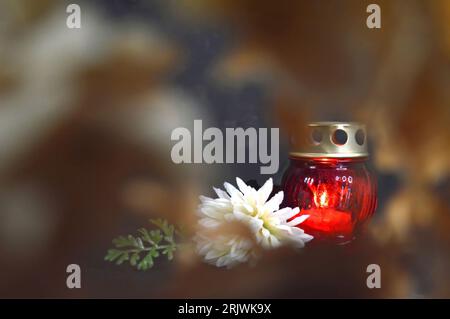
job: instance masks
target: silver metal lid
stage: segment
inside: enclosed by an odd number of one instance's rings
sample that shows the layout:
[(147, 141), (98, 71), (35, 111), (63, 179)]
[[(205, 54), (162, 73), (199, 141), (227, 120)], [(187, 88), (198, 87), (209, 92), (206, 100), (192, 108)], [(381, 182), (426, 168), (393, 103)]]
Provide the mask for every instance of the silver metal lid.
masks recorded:
[(291, 148), (290, 155), (296, 157), (312, 157), (347, 158), (368, 157), (366, 132), (365, 125), (353, 122), (313, 122), (308, 124), (303, 128), (302, 133), (291, 139)]

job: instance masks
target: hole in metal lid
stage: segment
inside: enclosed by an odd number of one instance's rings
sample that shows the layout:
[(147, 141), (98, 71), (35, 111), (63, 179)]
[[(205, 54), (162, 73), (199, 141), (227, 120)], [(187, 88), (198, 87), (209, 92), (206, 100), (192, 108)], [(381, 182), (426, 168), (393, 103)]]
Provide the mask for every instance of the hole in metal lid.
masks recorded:
[(342, 129), (339, 129), (335, 130), (332, 136), (332, 142), (337, 145), (343, 145), (347, 142), (348, 136), (346, 132)]
[(355, 137), (355, 139), (357, 144), (362, 146), (364, 144), (365, 138), (365, 134), (363, 130), (361, 129), (360, 129), (356, 132)]
[(319, 129), (315, 128), (314, 128), (311, 133), (311, 138), (313, 143), (317, 145), (321, 143), (323, 138), (322, 132)]

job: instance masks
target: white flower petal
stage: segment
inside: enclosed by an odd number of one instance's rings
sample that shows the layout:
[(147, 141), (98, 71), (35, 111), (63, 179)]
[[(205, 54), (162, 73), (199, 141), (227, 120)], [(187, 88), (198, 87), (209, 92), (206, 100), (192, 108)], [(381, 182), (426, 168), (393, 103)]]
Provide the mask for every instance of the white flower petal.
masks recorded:
[(200, 225), (206, 228), (216, 228), (220, 226), (222, 224), (219, 221), (211, 218), (206, 217), (201, 219), (200, 218), (199, 223)]
[(243, 203), (243, 205), (247, 212), (251, 214), (255, 211), (254, 207), (246, 203)]
[(308, 234), (307, 234), (301, 229), (297, 227), (293, 227), (292, 230), (293, 231), (292, 236), (293, 239), (300, 239), (306, 242), (307, 242), (311, 241), (314, 237)]
[(229, 200), (230, 198), (230, 196), (224, 191), (218, 188), (213, 187), (213, 188), (215, 192), (219, 198)]
[(277, 248), (281, 246), (282, 244), (280, 240), (275, 236), (271, 236), (270, 239), (271, 248)]
[(304, 215), (297, 217), (292, 220), (289, 222), (287, 222), (287, 225), (292, 226), (296, 226), (300, 224), (306, 220), (309, 216), (310, 215)]
[(263, 236), (268, 238), (272, 235), (271, 234), (269, 230), (265, 228), (261, 228), (261, 230), (260, 231)]
[(200, 201), (203, 203), (208, 202), (213, 200), (213, 199), (202, 195), (200, 196), (199, 197)]
[(244, 238), (236, 236), (219, 236), (210, 238), (199, 233), (194, 239), (197, 244), (197, 253), (203, 257), (205, 261), (218, 267), (225, 267), (230, 268), (240, 263), (247, 262), (251, 257), (255, 255), (252, 251), (254, 248), (252, 242)]
[(216, 264), (217, 267), (220, 267), (227, 266), (227, 264), (231, 263), (231, 259), (228, 258), (224, 256), (221, 256), (221, 257), (217, 259)]
[(221, 219), (224, 214), (219, 209), (215, 209), (212, 207), (200, 207), (199, 211), (201, 215), (205, 215), (204, 216), (216, 219)]
[(224, 185), (225, 188), (228, 193), (231, 197), (235, 196), (242, 197), (243, 194), (237, 189), (234, 186), (227, 182), (225, 182)]
[(236, 181), (239, 189), (245, 197), (245, 195), (251, 190), (251, 187), (245, 184), (245, 182), (243, 182), (243, 180), (238, 177), (236, 177)]
[(250, 227), (255, 233), (261, 230), (264, 224), (264, 221), (259, 218), (255, 218), (251, 217), (252, 218), (248, 218), (247, 220), (250, 226)]
[(259, 204), (262, 205), (266, 202), (270, 195), (273, 189), (273, 182), (272, 178), (269, 178), (265, 183), (257, 192), (257, 199)]
[(271, 212), (273, 212), (279, 209), (279, 207), (283, 200), (284, 196), (284, 195), (283, 191), (281, 191), (276, 194), (266, 203), (265, 204), (266, 209)]
[(223, 252), (214, 250), (210, 250), (206, 255), (205, 258), (206, 260), (215, 259), (223, 255)]
[(293, 209), (289, 207), (286, 207), (274, 212), (273, 214), (278, 218), (281, 220), (287, 220), (291, 218), (297, 214), (295, 213), (293, 213)]
[(252, 217), (246, 213), (239, 209), (236, 209), (233, 211), (233, 215), (237, 220), (241, 221), (245, 221), (250, 218)]

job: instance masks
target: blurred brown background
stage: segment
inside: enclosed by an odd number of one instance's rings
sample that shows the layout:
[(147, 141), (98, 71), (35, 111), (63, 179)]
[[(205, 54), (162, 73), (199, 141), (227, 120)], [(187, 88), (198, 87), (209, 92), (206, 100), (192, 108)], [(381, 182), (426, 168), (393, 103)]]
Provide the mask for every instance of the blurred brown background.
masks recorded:
[[(46, 0), (0, 0), (0, 297), (152, 297), (318, 297), (409, 298), (450, 297), (450, 0), (344, 1), (227, 1), (223, 0), (171, 1), (77, 1), (82, 11), (82, 29), (66, 28), (66, 7), (70, 2)], [(373, 164), (378, 174), (379, 206), (368, 233), (351, 246), (319, 249), (308, 247), (299, 253), (288, 248), (266, 253), (256, 267), (242, 266), (232, 270), (217, 269), (204, 264), (187, 250), (171, 263), (161, 259), (147, 273), (105, 262), (103, 258), (112, 238), (147, 225), (147, 218), (164, 217), (175, 223), (194, 226), (198, 194), (211, 194), (210, 188), (236, 176), (261, 182), (269, 176), (259, 176), (259, 165), (172, 165), (170, 132), (178, 126), (191, 127), (198, 117), (209, 127), (280, 127), (284, 133), (280, 153), (283, 165), (287, 165), (288, 137), (302, 123), (313, 120), (360, 121), (367, 124)], [(67, 290), (65, 268), (70, 263), (82, 266), (82, 289)], [(366, 265), (379, 263), (382, 270), (382, 289), (369, 290), (366, 286)], [(366, 27), (367, 4), (378, 3), (382, 11), (382, 29), (373, 31)], [(283, 166), (274, 179), (280, 182)]]

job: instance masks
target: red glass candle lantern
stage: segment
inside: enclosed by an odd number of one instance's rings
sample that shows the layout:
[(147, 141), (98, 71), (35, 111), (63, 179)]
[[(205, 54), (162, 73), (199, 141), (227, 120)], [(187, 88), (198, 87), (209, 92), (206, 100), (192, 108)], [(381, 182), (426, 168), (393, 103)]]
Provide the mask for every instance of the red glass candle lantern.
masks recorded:
[(299, 215), (310, 215), (299, 227), (314, 236), (316, 241), (327, 241), (340, 244), (347, 243), (353, 240), (366, 222), (374, 213), (376, 206), (376, 182), (374, 176), (367, 167), (366, 162), (368, 157), (365, 127), (358, 123), (317, 122), (308, 124), (302, 136), (307, 138), (295, 143), (290, 154), (290, 165), (283, 177), (283, 187), (285, 195), (285, 202), (287, 206), (300, 208)]

